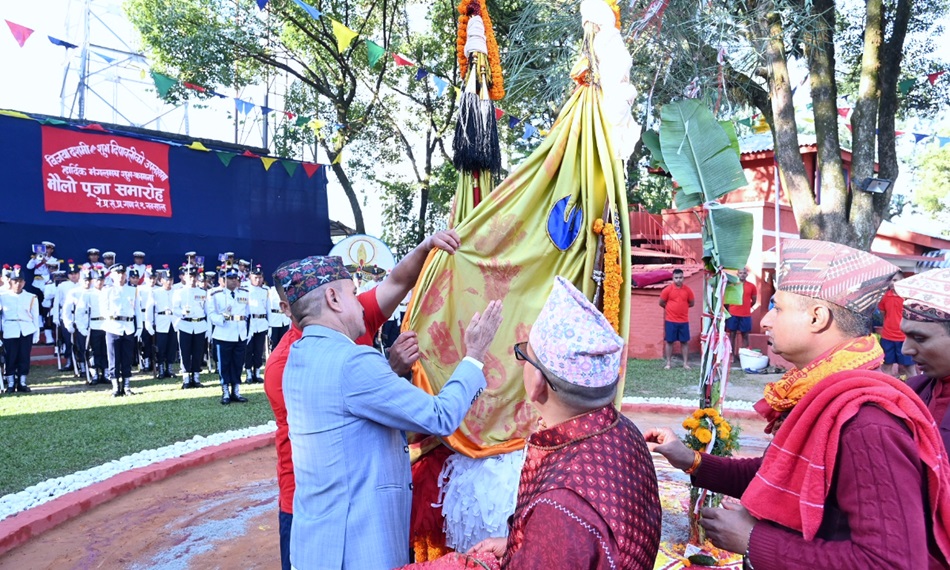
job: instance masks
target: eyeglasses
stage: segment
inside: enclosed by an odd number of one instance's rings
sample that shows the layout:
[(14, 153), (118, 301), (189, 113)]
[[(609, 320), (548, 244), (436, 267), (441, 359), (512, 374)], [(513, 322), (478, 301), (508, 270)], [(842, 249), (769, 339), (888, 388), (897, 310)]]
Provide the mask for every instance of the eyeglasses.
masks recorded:
[(526, 353), (527, 341), (513, 344), (513, 348), (516, 360), (525, 361), (529, 363), (541, 372), (542, 376), (548, 384), (552, 390), (556, 392), (557, 388), (546, 375), (543, 368), (537, 363), (529, 358)]

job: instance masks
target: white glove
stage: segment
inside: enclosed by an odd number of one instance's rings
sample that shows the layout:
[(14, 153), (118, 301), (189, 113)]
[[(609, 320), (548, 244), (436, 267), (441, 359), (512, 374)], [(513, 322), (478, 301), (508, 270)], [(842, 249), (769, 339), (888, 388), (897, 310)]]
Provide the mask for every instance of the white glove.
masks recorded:
[(33, 337), (32, 341), (34, 345), (38, 343), (40, 338), (39, 331), (36, 331), (33, 336)]

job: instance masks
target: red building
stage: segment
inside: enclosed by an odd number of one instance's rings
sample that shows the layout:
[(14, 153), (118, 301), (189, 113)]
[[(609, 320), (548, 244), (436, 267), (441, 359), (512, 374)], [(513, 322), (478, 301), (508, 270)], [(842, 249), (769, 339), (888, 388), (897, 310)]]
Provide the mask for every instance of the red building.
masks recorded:
[[(771, 134), (753, 136), (742, 140), (740, 161), (750, 184), (724, 196), (722, 202), (751, 213), (755, 221), (752, 251), (748, 263), (749, 279), (759, 290), (757, 306), (753, 310), (753, 332), (750, 336), (751, 347), (767, 351), (765, 339), (758, 326), (768, 309), (768, 302), (774, 292), (773, 286), (777, 257), (776, 251), (777, 239), (799, 238), (798, 229), (787, 193), (781, 191), (775, 165)], [(683, 268), (687, 284), (696, 295), (697, 303), (690, 313), (691, 352), (698, 351), (704, 281), (701, 263), (702, 253), (701, 227), (696, 209), (684, 211), (666, 210), (660, 215), (649, 214), (634, 207), (630, 214), (631, 249), (634, 275), (677, 267)], [(629, 356), (637, 358), (661, 358), (663, 353), (663, 310), (658, 304), (660, 291), (670, 280), (632, 289)], [(899, 266), (906, 272), (914, 273), (918, 263), (932, 258), (924, 257), (927, 253), (950, 249), (950, 240), (919, 233), (884, 221), (871, 245), (871, 251)], [(801, 138), (804, 143), (800, 148), (806, 170), (820, 196), (820, 181), (816, 176), (817, 147), (813, 139)], [(851, 158), (850, 152), (841, 152), (847, 173)]]

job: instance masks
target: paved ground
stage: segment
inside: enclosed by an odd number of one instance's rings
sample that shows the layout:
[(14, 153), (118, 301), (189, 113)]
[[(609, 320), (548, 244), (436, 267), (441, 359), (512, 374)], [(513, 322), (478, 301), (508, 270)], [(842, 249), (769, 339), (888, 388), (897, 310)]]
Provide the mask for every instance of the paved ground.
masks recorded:
[[(140, 488), (82, 514), (0, 557), (0, 570), (40, 570), (135, 569), (184, 570), (274, 568), (279, 567), (277, 535), (277, 493), (275, 472), (276, 456), (273, 447), (269, 446), (239, 456), (202, 465)], [(687, 535), (683, 511), (687, 477), (656, 455), (655, 459), (664, 498), (664, 539), (682, 543)], [(742, 428), (743, 455), (760, 455), (766, 444), (762, 421), (738, 421)], [(679, 426), (684, 414), (651, 414), (635, 412), (628, 414), (643, 431), (655, 425)]]

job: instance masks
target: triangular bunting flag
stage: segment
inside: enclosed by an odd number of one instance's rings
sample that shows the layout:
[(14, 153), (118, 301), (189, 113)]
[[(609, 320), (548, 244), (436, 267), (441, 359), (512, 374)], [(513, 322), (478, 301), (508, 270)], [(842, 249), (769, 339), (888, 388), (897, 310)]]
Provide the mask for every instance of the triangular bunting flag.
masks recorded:
[(212, 90), (213, 91), (209, 91), (211, 94), (215, 96), (223, 99), (228, 97), (227, 95), (216, 92)]
[(520, 121), (520, 119), (516, 117), (510, 115), (508, 123), (509, 127), (513, 129)]
[(347, 49), (358, 34), (343, 24), (335, 20), (331, 19), (333, 32), (337, 42), (338, 52), (342, 54)]
[(909, 93), (909, 91), (916, 85), (917, 79), (908, 79), (898, 83), (898, 88), (901, 94), (905, 95)]
[(248, 150), (245, 150), (241, 155), (241, 156), (253, 158), (260, 158), (260, 155), (257, 155)]
[(203, 87), (202, 86), (191, 83), (186, 82), (182, 82), (182, 85), (187, 88), (199, 92), (206, 92), (207, 90)]
[(905, 131), (895, 131), (895, 137), (897, 137), (901, 136), (905, 134)]
[(313, 18), (316, 19), (320, 19), (323, 13), (311, 6), (305, 3), (300, 0), (294, 0), (297, 5), (299, 6)]
[(190, 144), (191, 145), (187, 145), (187, 148), (189, 148), (193, 150), (196, 150), (208, 152), (209, 150), (208, 148), (204, 146), (201, 142), (197, 141), (195, 141)]
[(932, 86), (933, 86), (938, 78), (945, 73), (946, 73), (945, 69), (944, 71), (941, 71), (933, 73), (927, 75), (928, 80)]
[(847, 118), (851, 110), (850, 108), (838, 108), (837, 111), (840, 116), (844, 118)]
[(308, 124), (309, 127), (316, 132), (326, 125), (324, 121), (317, 119), (312, 119)]
[(274, 109), (268, 107), (262, 106), (260, 106), (261, 113), (264, 115), (268, 114), (274, 110)]
[(414, 79), (418, 81), (423, 79), (428, 75), (428, 71), (423, 68), (420, 67), (417, 72)]
[(751, 127), (752, 123), (752, 119), (751, 118), (747, 118), (745, 119), (741, 119), (737, 121), (738, 124), (743, 125), (747, 127)]
[[(16, 111), (4, 110), (0, 110), (0, 115), (4, 115), (17, 118), (26, 119), (32, 119), (29, 115)], [(53, 121), (53, 119), (47, 119), (41, 122), (45, 124), (54, 124), (47, 121)], [(59, 121), (55, 124), (65, 124), (63, 121)]]
[(22, 48), (26, 41), (30, 37), (34, 30), (18, 24), (5, 20), (19, 46)]
[(331, 164), (338, 164), (341, 162), (342, 156), (342, 148), (337, 154)]
[[(66, 121), (56, 119), (49, 118), (40, 122), (46, 125), (63, 125), (67, 124)], [(7, 114), (9, 112), (0, 111), (0, 113)], [(12, 116), (17, 116), (16, 114)]]
[(292, 112), (288, 111), (283, 111), (284, 117), (288, 120), (293, 120), (296, 116), (296, 114)]
[(385, 52), (384, 48), (369, 39), (366, 43), (367, 49), (367, 55), (369, 67), (373, 68)]
[(308, 178), (312, 178), (313, 174), (319, 170), (321, 165), (313, 163), (303, 162), (302, 166), (307, 175)]
[(264, 165), (265, 171), (269, 171), (269, 169), (272, 165), (274, 162), (278, 160), (277, 158), (269, 157), (261, 157), (261, 160)]
[(67, 41), (56, 38), (52, 36), (47, 36), (52, 44), (66, 48), (67, 50), (77, 48), (78, 46)]
[(950, 137), (937, 137), (939, 141), (939, 144), (940, 148), (949, 143), (950, 143)]
[(437, 97), (441, 97), (443, 94), (448, 84), (448, 82), (442, 78), (436, 75), (433, 75), (433, 82), (435, 83), (437, 90)]
[(298, 116), (295, 120), (295, 125), (296, 127), (300, 127), (306, 125), (309, 121), (310, 123), (311, 118), (306, 116)]
[(504, 111), (500, 108), (496, 108), (495, 111), (495, 115), (496, 121), (500, 120), (503, 115), (504, 115)]
[(524, 132), (521, 138), (523, 140), (528, 140), (538, 132), (534, 126), (529, 123), (525, 123), (525, 127)]
[(397, 66), (414, 66), (415, 64), (397, 53), (393, 53), (392, 55)]
[(300, 164), (300, 163), (290, 160), (281, 160), (281, 164), (285, 169), (291, 178)]
[(913, 133), (914, 138), (915, 140), (915, 144), (920, 142), (922, 140), (930, 136), (930, 135), (925, 134), (921, 133)]
[(217, 151), (216, 153), (219, 159), (227, 168), (231, 161), (236, 155), (235, 153), (226, 152), (222, 151)]
[(238, 112), (242, 114), (248, 114), (253, 109), (255, 105), (249, 102), (244, 101), (238, 98), (234, 98), (236, 106)]
[(90, 130), (103, 132), (107, 132), (107, 130), (99, 124), (95, 123), (93, 123), (86, 125), (78, 127), (84, 130)]
[(99, 57), (104, 61), (109, 64), (112, 64), (115, 60), (116, 62), (116, 58), (106, 55), (100, 52), (94, 50), (90, 50), (93, 54)]
[(264, 10), (268, 2), (268, 0), (257, 0), (257, 5), (259, 6), (259, 10)]
[(151, 71), (151, 75), (161, 98), (165, 98), (169, 90), (178, 83), (175, 79), (157, 72)]

